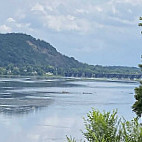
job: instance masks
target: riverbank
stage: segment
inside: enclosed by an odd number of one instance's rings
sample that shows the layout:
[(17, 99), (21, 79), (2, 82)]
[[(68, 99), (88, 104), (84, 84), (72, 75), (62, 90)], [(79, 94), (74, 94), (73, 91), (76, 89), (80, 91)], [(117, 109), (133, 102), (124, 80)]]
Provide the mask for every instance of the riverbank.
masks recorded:
[(29, 76), (13, 75), (0, 75), (0, 78), (18, 78), (31, 79), (35, 79), (33, 78), (38, 79), (66, 79), (71, 81), (75, 80), (76, 81), (101, 81), (105, 82), (103, 81), (110, 82), (115, 82), (130, 83), (136, 83), (141, 81), (141, 79), (136, 79), (122, 78), (123, 79), (115, 78), (95, 78), (79, 77), (70, 77), (58, 76), (54, 75), (46, 76), (48, 75), (44, 76)]

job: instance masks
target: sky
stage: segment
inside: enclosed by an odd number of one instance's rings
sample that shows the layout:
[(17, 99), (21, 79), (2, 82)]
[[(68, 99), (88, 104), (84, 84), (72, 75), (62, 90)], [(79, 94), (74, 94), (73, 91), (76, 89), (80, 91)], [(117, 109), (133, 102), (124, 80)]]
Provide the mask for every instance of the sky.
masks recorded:
[(119, 66), (135, 66), (137, 67), (140, 62), (141, 64), (142, 44), (142, 36), (140, 33), (142, 27), (138, 27), (139, 17), (142, 16), (142, 0), (0, 0), (0, 33), (6, 33), (17, 32), (29, 34), (38, 39), (44, 40), (48, 42), (52, 45), (60, 52), (65, 55), (72, 57), (84, 63), (95, 65), (103, 65), (108, 66), (112, 65)]

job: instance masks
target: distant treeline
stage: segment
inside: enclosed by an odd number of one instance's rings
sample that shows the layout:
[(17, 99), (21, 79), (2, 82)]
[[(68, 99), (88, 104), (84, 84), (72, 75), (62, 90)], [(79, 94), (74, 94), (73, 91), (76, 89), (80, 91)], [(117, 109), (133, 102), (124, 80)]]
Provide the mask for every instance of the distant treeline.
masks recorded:
[(92, 78), (90, 77), (99, 78), (128, 78), (132, 79), (136, 78), (137, 79), (141, 78), (142, 74), (141, 76), (139, 69), (138, 68), (124, 67), (112, 66), (114, 67), (105, 67), (97, 65), (98, 66), (88, 66), (87, 64), (86, 68), (59, 68), (51, 66), (35, 66), (31, 65), (23, 66), (16, 66), (12, 64), (8, 64), (10, 65), (4, 67), (0, 67), (0, 75), (14, 75), (31, 76), (37, 76), (35, 75), (43, 76), (45, 75), (50, 76), (55, 75), (59, 76), (72, 77), (87, 77)]

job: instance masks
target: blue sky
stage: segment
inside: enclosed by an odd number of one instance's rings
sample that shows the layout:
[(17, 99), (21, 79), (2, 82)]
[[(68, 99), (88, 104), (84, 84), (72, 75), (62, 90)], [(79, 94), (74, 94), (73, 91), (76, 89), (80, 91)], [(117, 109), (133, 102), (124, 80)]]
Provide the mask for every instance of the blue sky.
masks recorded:
[(142, 16), (142, 0), (9, 0), (0, 0), (0, 33), (16, 32), (20, 32), (30, 34), (35, 37), (46, 41), (53, 45), (60, 52), (68, 56), (73, 56), (79, 61), (91, 64), (110, 65), (137, 66), (141, 62), (142, 46), (142, 35), (140, 35), (141, 28), (137, 26), (139, 22), (139, 17)]

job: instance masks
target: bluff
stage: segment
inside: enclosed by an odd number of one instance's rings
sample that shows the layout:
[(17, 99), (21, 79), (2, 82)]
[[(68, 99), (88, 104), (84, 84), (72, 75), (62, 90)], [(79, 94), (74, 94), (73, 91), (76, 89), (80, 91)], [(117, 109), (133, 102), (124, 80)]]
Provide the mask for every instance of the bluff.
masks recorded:
[(90, 65), (82, 63), (71, 57), (66, 56), (60, 53), (50, 44), (49, 43), (42, 40), (38, 39), (35, 38), (30, 35), (19, 33), (9, 33), (5, 34), (0, 34), (0, 75), (41, 75), (50, 74), (66, 76), (83, 77), (112, 77), (123, 78), (127, 77), (127, 78), (131, 77), (128, 75), (133, 75), (134, 79), (137, 74), (140, 78), (140, 69), (133, 67), (112, 66)]
[(79, 62), (72, 57), (68, 57), (58, 52), (53, 46), (46, 42), (42, 40), (36, 39), (29, 35), (18, 33), (10, 33), (6, 34), (0, 34), (0, 65), (2, 66), (6, 66), (10, 64), (14, 64), (16, 66), (23, 66), (27, 65), (36, 66), (40, 66), (45, 65), (43, 66), (50, 65), (56, 67), (66, 68), (70, 68), (83, 66), (83, 64)]

